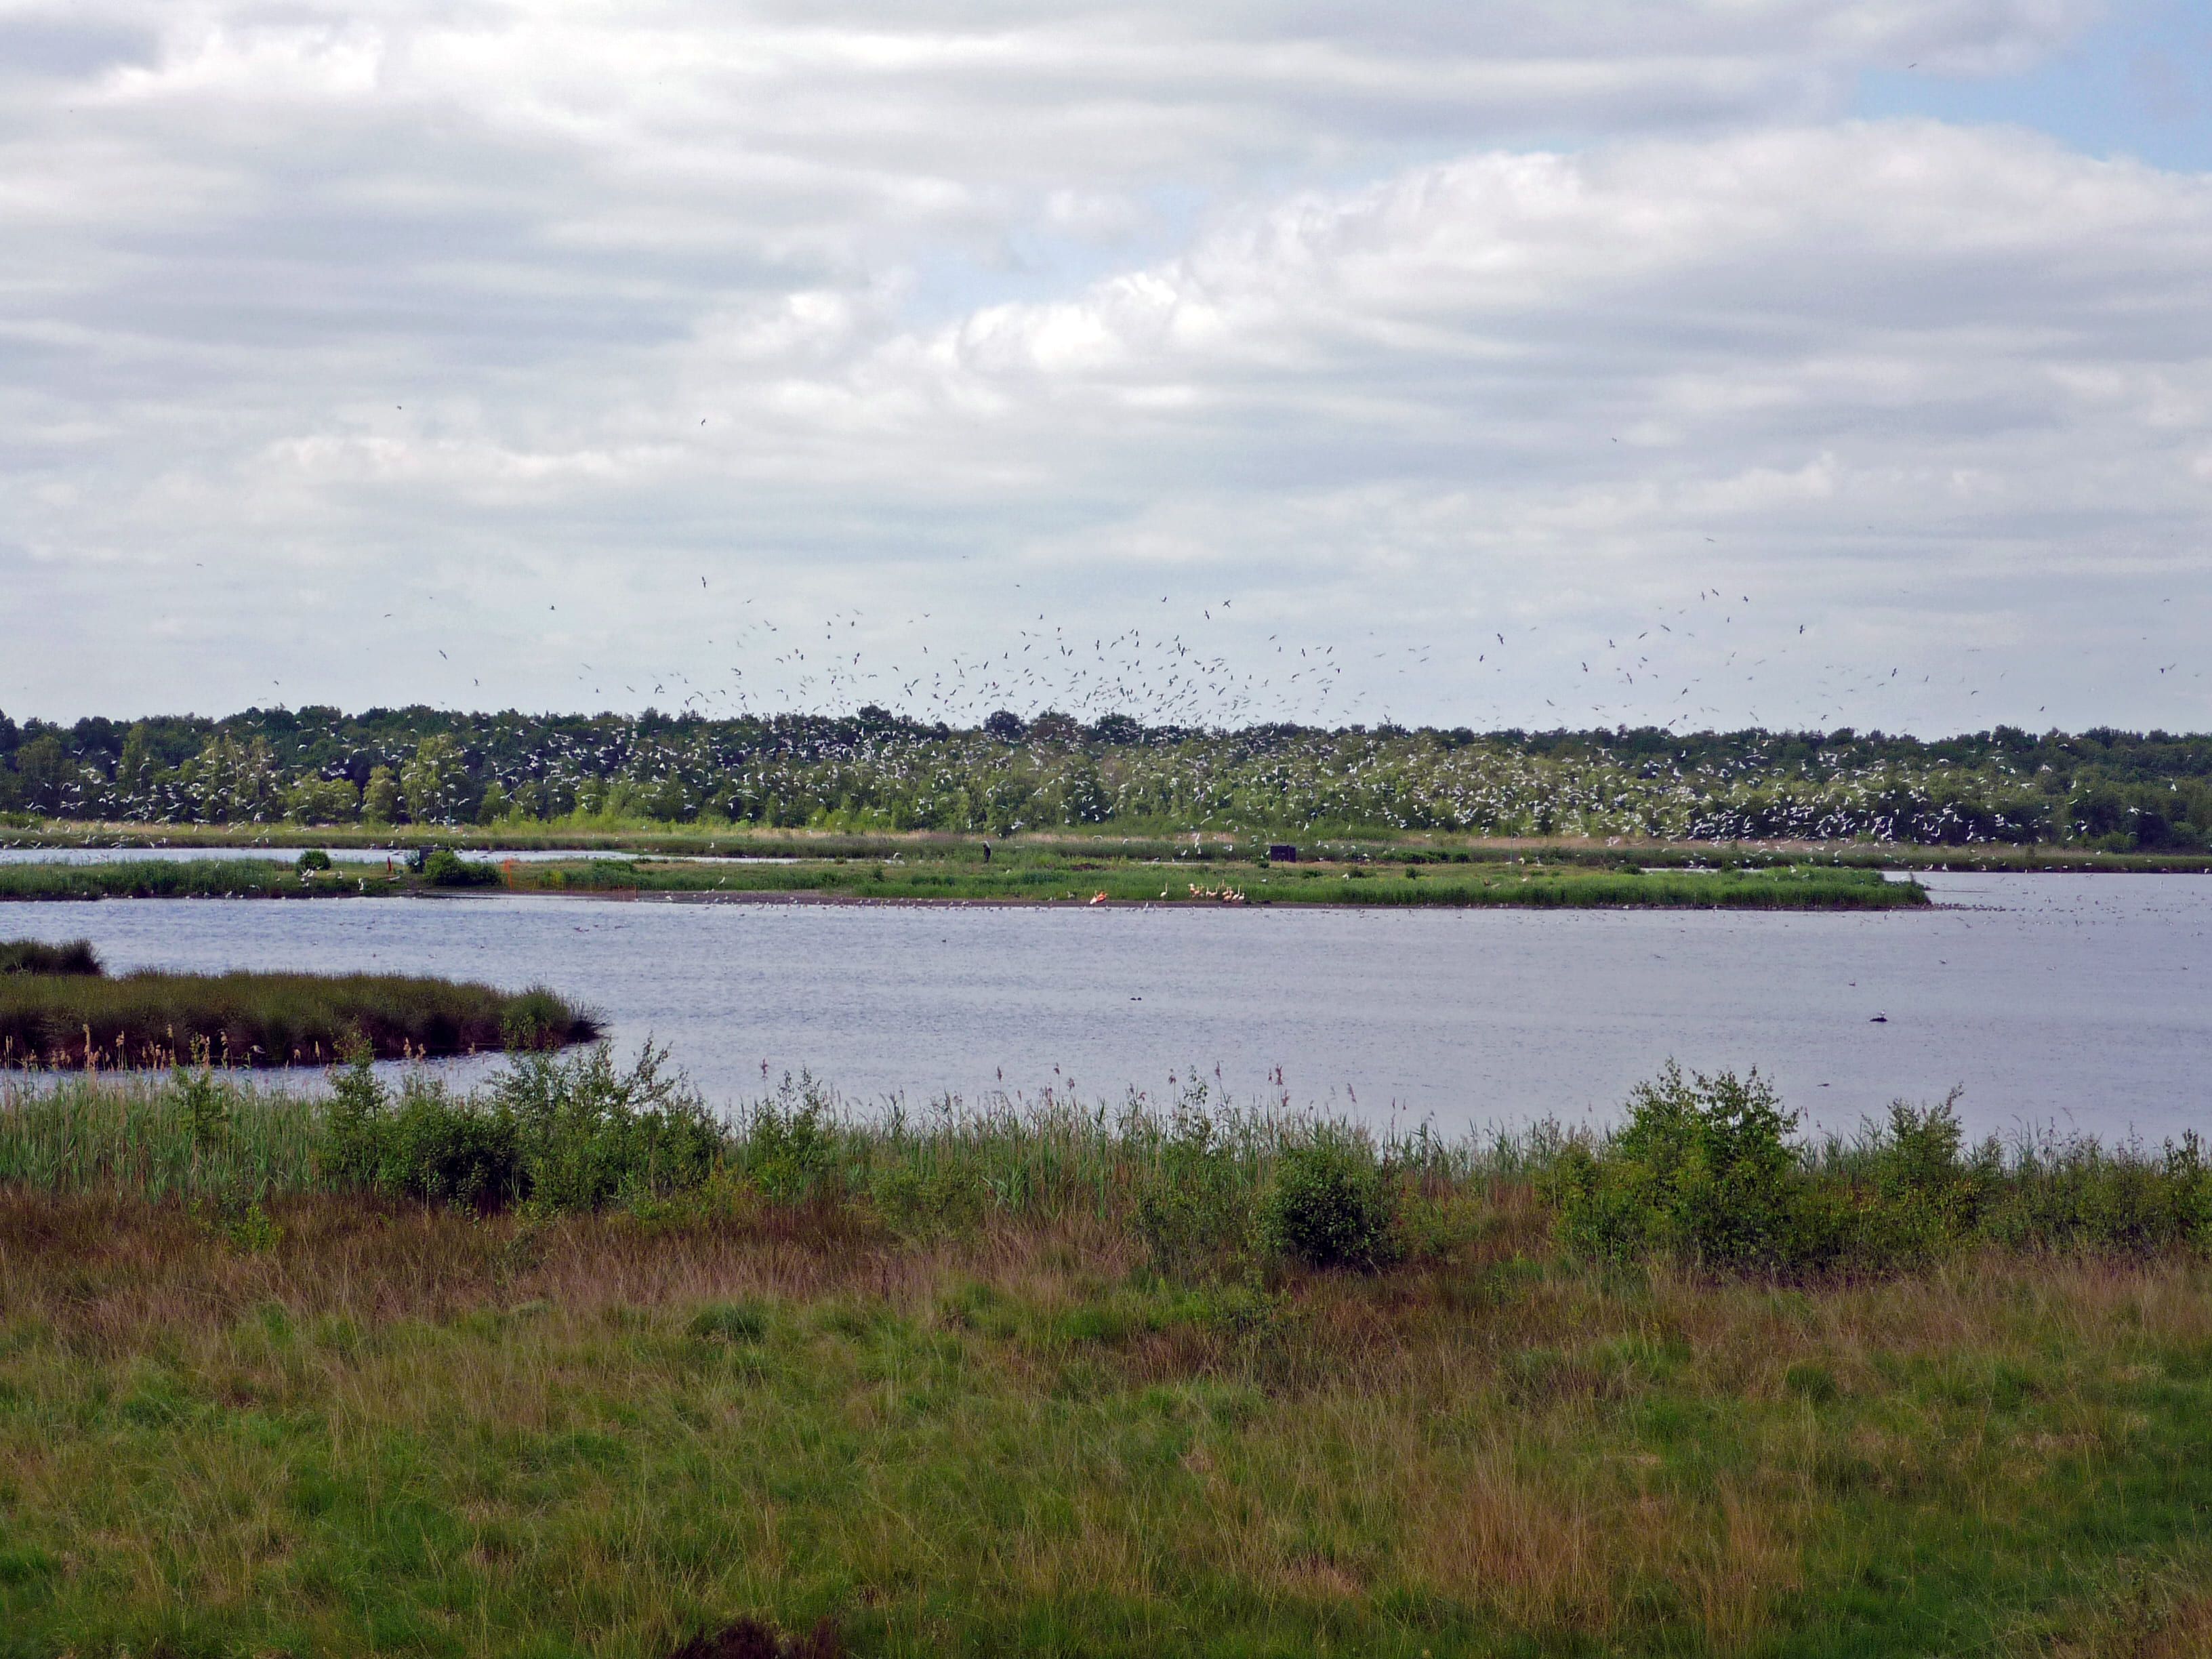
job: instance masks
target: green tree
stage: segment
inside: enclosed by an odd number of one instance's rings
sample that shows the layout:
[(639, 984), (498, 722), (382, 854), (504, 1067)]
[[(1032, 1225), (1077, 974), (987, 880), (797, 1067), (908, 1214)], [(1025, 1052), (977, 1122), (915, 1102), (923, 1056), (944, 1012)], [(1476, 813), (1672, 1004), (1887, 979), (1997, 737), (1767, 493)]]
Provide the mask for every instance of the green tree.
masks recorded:
[(44, 735), (21, 744), (15, 753), (15, 769), (20, 779), (23, 801), (33, 810), (48, 814), (61, 811), (64, 781), (70, 769), (66, 750), (56, 738)]
[(135, 722), (127, 733), (115, 773), (116, 793), (127, 802), (135, 801), (149, 792), (161, 767), (152, 745), (151, 732), (146, 721)]
[(399, 811), (400, 794), (398, 781), (391, 767), (380, 765), (373, 769), (362, 796), (362, 817), (364, 822), (379, 825), (388, 825), (397, 821)]
[(308, 778), (285, 792), (284, 801), (287, 816), (300, 823), (337, 823), (352, 821), (360, 811), (361, 793), (348, 779)]
[(418, 823), (453, 823), (464, 817), (469, 792), (469, 779), (459, 745), (449, 734), (437, 733), (423, 738), (400, 771), (399, 785), (410, 817)]
[(186, 788), (200, 821), (216, 823), (268, 821), (278, 816), (283, 805), (277, 766), (268, 739), (260, 736), (242, 743), (226, 732), (211, 738), (185, 769)]

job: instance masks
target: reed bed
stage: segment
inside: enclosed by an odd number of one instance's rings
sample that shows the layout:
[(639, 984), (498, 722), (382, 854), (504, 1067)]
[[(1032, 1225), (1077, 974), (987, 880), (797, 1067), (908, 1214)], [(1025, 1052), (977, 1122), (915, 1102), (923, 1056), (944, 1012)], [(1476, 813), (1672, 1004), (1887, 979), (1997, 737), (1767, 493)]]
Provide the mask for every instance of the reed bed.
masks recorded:
[(32, 1085), (20, 1080), (0, 1083), (0, 1186), (58, 1194), (108, 1193), (155, 1203), (248, 1195), (304, 1194), (318, 1190), (318, 1152), (325, 1132), (321, 1105), (298, 1093), (264, 1087), (250, 1073), (186, 1069), (161, 1076), (64, 1075)]
[(205, 1060), (228, 1067), (329, 1064), (358, 1044), (379, 1058), (428, 1057), (500, 1050), (507, 1046), (557, 1046), (596, 1036), (596, 1020), (541, 987), (517, 994), (482, 984), (411, 976), (245, 973), (204, 975), (148, 971), (118, 976), (25, 973), (0, 975), (0, 1066), (16, 1068), (165, 1068)]
[(46, 974), (99, 976), (106, 970), (92, 945), (84, 939), (56, 944), (33, 940), (0, 940), (0, 975), (21, 974)]
[[(228, 1193), (259, 1199), (365, 1192), (498, 1209), (520, 1204), (702, 1218), (761, 1204), (826, 1206), (916, 1237), (1004, 1224), (1109, 1228), (1173, 1268), (1265, 1257), (1265, 1211), (1291, 1169), (1323, 1153), (1376, 1188), (1398, 1254), (1417, 1254), (1510, 1193), (1591, 1261), (1664, 1256), (1689, 1269), (1804, 1279), (1877, 1275), (1984, 1248), (2146, 1255), (2212, 1245), (2212, 1160), (2193, 1133), (2157, 1148), (2048, 1134), (1968, 1139), (1948, 1103), (1898, 1108), (1851, 1135), (1807, 1136), (1759, 1079), (1665, 1073), (1637, 1091), (1622, 1126), (1603, 1133), (1545, 1122), (1446, 1137), (1425, 1124), (1384, 1133), (1277, 1098), (1233, 1100), (1201, 1076), (1184, 1079), (1174, 1097), (1086, 1101), (1068, 1091), (857, 1103), (804, 1074), (752, 1099), (711, 1108), (655, 1048), (622, 1065), (603, 1042), (568, 1053), (517, 1053), (484, 1084), (458, 1091), (425, 1070), (383, 1074), (358, 1057), (312, 1091), (274, 1085), (247, 1069), (186, 1066), (160, 1075), (64, 1074), (0, 1084), (0, 1187), (154, 1198)], [(1755, 1261), (1726, 1259), (1714, 1237), (1745, 1243), (1751, 1217), (1765, 1217)]]

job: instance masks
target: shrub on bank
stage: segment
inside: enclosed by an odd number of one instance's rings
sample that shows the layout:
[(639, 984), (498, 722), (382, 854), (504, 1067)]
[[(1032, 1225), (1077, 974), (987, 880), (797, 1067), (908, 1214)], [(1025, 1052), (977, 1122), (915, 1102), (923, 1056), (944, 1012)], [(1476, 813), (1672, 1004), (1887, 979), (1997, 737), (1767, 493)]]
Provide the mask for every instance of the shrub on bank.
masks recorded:
[(1448, 1277), (1466, 1272), (1477, 1242), (1511, 1236), (1533, 1250), (1547, 1225), (1567, 1255), (1602, 1261), (1674, 1261), (1704, 1276), (1795, 1279), (1898, 1272), (1974, 1249), (2154, 1255), (2212, 1243), (2212, 1166), (2194, 1135), (2154, 1152), (2081, 1140), (1967, 1144), (1951, 1102), (1897, 1109), (1855, 1138), (1809, 1143), (1763, 1079), (1667, 1072), (1634, 1093), (1626, 1124), (1610, 1137), (1575, 1138), (1550, 1125), (1489, 1140), (1441, 1140), (1426, 1131), (1378, 1143), (1350, 1125), (1234, 1107), (1195, 1085), (1164, 1109), (1134, 1096), (1117, 1113), (1060, 1097), (939, 1104), (917, 1122), (900, 1107), (860, 1114), (805, 1077), (722, 1120), (651, 1048), (624, 1067), (602, 1047), (567, 1057), (514, 1053), (503, 1072), (465, 1092), (416, 1071), (392, 1079), (357, 1054), (321, 1097), (260, 1091), (245, 1073), (192, 1066), (159, 1078), (83, 1074), (0, 1085), (0, 1186), (242, 1202), (320, 1190), (486, 1209), (526, 1205), (564, 1212), (623, 1206), (656, 1224), (753, 1222), (778, 1210), (863, 1234), (965, 1235), (1011, 1219), (1122, 1231), (1139, 1273), (1184, 1285), (1252, 1283), (1279, 1266), (1376, 1270), (1408, 1258)]
[(1396, 1191), (1369, 1139), (1338, 1127), (1319, 1126), (1310, 1138), (1282, 1152), (1261, 1210), (1262, 1237), (1285, 1258), (1310, 1267), (1374, 1269), (1395, 1259), (1401, 1249), (1396, 1233)]
[(619, 1200), (663, 1196), (699, 1187), (712, 1174), (725, 1149), (723, 1133), (687, 1083), (667, 1072), (665, 1052), (647, 1047), (628, 1069), (617, 1069), (605, 1043), (574, 1057), (519, 1052), (482, 1091), (463, 1097), (418, 1074), (388, 1090), (361, 1054), (337, 1076), (326, 1119), (321, 1171), (329, 1185), (393, 1196), (493, 1209), (524, 1203), (559, 1212), (592, 1211)]
[(496, 866), (486, 861), (465, 860), (452, 849), (440, 848), (429, 852), (422, 866), (422, 872), (431, 885), (452, 888), (499, 885), (501, 875)]
[(1616, 1261), (1660, 1254), (1713, 1273), (1799, 1271), (1825, 1264), (1838, 1247), (1837, 1218), (1788, 1140), (1799, 1121), (1755, 1071), (1747, 1077), (1686, 1075), (1671, 1060), (1657, 1079), (1638, 1085), (1631, 1096), (1627, 1124), (1599, 1150), (1576, 1144), (1565, 1149), (1555, 1178), (1562, 1242), (1585, 1255)]
[(1570, 1143), (1560, 1150), (1546, 1183), (1556, 1209), (1558, 1237), (1570, 1251), (1594, 1261), (1672, 1260), (1700, 1273), (1799, 1277), (1835, 1272), (1882, 1273), (1915, 1267), (1972, 1244), (2030, 1249), (2091, 1249), (2137, 1255), (2212, 1242), (2212, 1168), (2193, 1132), (2155, 1154), (2106, 1149), (2090, 1140), (1967, 1146), (1951, 1097), (1928, 1108), (1901, 1103), (1854, 1140), (1809, 1145), (1791, 1139), (1799, 1121), (1759, 1076), (1685, 1074), (1673, 1065), (1632, 1094), (1626, 1125), (1600, 1144)]

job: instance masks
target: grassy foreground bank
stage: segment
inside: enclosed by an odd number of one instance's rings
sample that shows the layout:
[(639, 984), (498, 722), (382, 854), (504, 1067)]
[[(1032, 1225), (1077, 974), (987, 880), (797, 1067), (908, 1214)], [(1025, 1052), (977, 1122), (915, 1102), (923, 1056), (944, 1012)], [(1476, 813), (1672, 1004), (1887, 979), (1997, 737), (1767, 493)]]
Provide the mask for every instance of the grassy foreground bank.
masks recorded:
[[(665, 1655), (747, 1619), (801, 1632), (828, 1619), (851, 1654), (2196, 1654), (2212, 1635), (2211, 1190), (2195, 1149), (1966, 1148), (1941, 1112), (1906, 1115), (1852, 1145), (1802, 1145), (1756, 1084), (1662, 1078), (1612, 1142), (1374, 1143), (1324, 1122), (1224, 1110), (1197, 1091), (1167, 1111), (1098, 1112), (1054, 1101), (858, 1122), (801, 1085), (716, 1126), (649, 1063), (625, 1073), (600, 1057), (527, 1060), (472, 1100), (350, 1075), (321, 1107), (215, 1079), (222, 1111), (188, 1110), (177, 1083), (76, 1084), (0, 1110), (0, 1651)], [(516, 1173), (452, 1205), (405, 1196), (482, 1159), (481, 1131), (502, 1123)], [(1848, 1257), (1817, 1256), (1839, 1215), (1853, 1218)]]

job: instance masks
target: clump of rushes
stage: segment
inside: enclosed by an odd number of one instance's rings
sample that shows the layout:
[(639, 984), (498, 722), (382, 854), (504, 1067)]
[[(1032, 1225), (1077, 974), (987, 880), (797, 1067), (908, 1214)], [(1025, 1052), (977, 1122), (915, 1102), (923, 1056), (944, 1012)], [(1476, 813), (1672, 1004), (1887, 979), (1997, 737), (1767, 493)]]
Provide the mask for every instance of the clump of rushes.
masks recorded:
[(15, 1067), (162, 1067), (199, 1060), (234, 1066), (327, 1064), (358, 1042), (377, 1058), (451, 1055), (520, 1047), (549, 1048), (592, 1039), (599, 1033), (596, 1018), (541, 987), (517, 994), (483, 984), (410, 976), (246, 973), (206, 975), (148, 971), (112, 977), (81, 974), (22, 973), (0, 974), (0, 1064)]
[(79, 940), (54, 944), (33, 940), (0, 941), (0, 975), (34, 974), (97, 977), (104, 974), (104, 966), (90, 942)]

